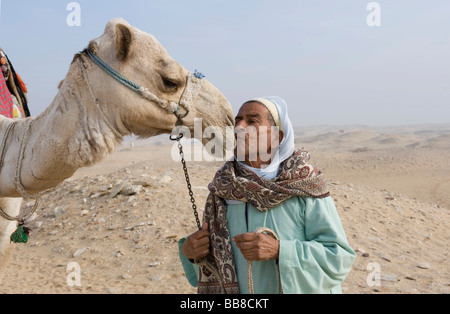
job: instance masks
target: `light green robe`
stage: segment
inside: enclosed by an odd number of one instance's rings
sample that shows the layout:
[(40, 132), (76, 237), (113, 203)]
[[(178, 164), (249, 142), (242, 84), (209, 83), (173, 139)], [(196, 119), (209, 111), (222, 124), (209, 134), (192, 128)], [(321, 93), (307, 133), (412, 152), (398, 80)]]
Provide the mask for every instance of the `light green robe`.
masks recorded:
[[(350, 271), (356, 255), (348, 242), (333, 200), (329, 197), (322, 199), (312, 198), (292, 197), (281, 205), (266, 212), (259, 212), (250, 204), (227, 205), (227, 213), (228, 225), (231, 237), (244, 233), (252, 232), (259, 227), (266, 227), (274, 230), (280, 239), (279, 266), (283, 292), (287, 294), (297, 294), (342, 293), (341, 284)], [(277, 260), (261, 262), (253, 262), (252, 269), (255, 294), (279, 294)], [(240, 290), (241, 294), (248, 294), (247, 269), (247, 262), (232, 240), (232, 246)], [(185, 239), (179, 241), (180, 257), (188, 280), (195, 288), (198, 284), (198, 266), (190, 262), (182, 253), (181, 248)], [(248, 213), (246, 219), (246, 205)]]

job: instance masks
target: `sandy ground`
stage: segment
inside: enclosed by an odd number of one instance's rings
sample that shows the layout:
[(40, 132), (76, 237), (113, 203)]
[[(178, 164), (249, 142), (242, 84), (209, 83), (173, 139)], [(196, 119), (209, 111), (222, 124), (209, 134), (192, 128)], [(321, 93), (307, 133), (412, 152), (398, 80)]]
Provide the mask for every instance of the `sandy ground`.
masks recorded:
[[(0, 293), (49, 293), (53, 294), (74, 293), (196, 293), (187, 281), (178, 258), (178, 239), (195, 231), (195, 223), (187, 192), (181, 165), (171, 157), (172, 146), (166, 136), (131, 145), (126, 143), (107, 159), (91, 168), (81, 169), (57, 190), (44, 198), (40, 208), (29, 225), (33, 228), (29, 244), (17, 246), (0, 287)], [(371, 128), (361, 126), (296, 128), (296, 143), (312, 152), (312, 161), (324, 171), (350, 243), (358, 254), (352, 270), (343, 285), (344, 293), (450, 293), (449, 231), (450, 185), (450, 125), (422, 125), (407, 127)], [(220, 162), (188, 162), (197, 205), (202, 208), (208, 193), (206, 187), (220, 166)], [(24, 208), (32, 206), (32, 202), (24, 202)]]

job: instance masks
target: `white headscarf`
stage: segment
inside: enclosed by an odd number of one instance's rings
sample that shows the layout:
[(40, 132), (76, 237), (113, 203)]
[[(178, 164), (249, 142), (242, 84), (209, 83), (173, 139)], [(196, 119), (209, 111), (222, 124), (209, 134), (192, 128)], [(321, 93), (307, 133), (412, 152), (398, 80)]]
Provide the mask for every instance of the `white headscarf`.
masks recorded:
[[(256, 101), (262, 104), (271, 112), (272, 116), (274, 115), (273, 111), (273, 107), (266, 103), (268, 101), (275, 105), (278, 112), (279, 120), (277, 117), (273, 117), (276, 124), (281, 123), (281, 125), (277, 125), (283, 131), (284, 135), (283, 139), (280, 144), (278, 149), (271, 162), (270, 165), (264, 168), (253, 168), (243, 162), (237, 161), (243, 165), (265, 179), (270, 180), (276, 177), (281, 163), (290, 157), (291, 157), (295, 149), (294, 136), (294, 132), (292, 124), (288, 116), (288, 110), (286, 102), (281, 98), (277, 96), (271, 96), (267, 97), (257, 98), (250, 101)], [(239, 204), (243, 202), (232, 200), (225, 200), (229, 204)]]
[(259, 101), (258, 98), (250, 101), (257, 101), (262, 104), (271, 112), (274, 112), (265, 102), (269, 101), (275, 105), (278, 111), (279, 120), (275, 117), (273, 117), (277, 123), (277, 120), (281, 123), (280, 130), (283, 130), (284, 136), (277, 151), (272, 160), (270, 165), (264, 168), (253, 168), (242, 162), (243, 165), (262, 177), (268, 180), (272, 179), (276, 177), (281, 163), (290, 157), (291, 157), (295, 150), (294, 135), (294, 130), (288, 115), (288, 110), (286, 102), (281, 98), (277, 96), (271, 96), (267, 97), (262, 97), (262, 99), (267, 101)]

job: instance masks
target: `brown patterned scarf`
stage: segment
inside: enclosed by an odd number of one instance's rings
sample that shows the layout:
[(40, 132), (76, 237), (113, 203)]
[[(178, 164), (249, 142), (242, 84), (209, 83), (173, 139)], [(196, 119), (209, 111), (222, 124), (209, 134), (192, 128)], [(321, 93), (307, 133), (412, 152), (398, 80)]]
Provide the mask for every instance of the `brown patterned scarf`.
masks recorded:
[(260, 211), (267, 211), (280, 205), (293, 196), (324, 198), (330, 195), (321, 171), (314, 166), (307, 163), (310, 158), (309, 152), (302, 150), (296, 150), (293, 155), (281, 164), (277, 177), (271, 180), (267, 180), (257, 175), (252, 171), (235, 161), (228, 161), (223, 168), (218, 171), (209, 186), (210, 193), (207, 199), (203, 221), (208, 222), (210, 235), (210, 254), (200, 261), (196, 261), (200, 266), (198, 294), (239, 294), (239, 289), (226, 216), (227, 209), (225, 200), (236, 200), (249, 203)]

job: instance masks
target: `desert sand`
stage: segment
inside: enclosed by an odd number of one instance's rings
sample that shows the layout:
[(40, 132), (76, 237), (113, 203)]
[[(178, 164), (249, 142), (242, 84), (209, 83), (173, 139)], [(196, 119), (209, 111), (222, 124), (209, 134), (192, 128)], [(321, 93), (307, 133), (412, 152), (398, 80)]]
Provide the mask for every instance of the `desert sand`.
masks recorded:
[[(196, 228), (180, 162), (172, 160), (171, 150), (176, 149), (166, 136), (143, 141), (125, 142), (109, 158), (93, 167), (80, 170), (55, 191), (43, 198), (41, 206), (28, 225), (33, 229), (27, 245), (17, 245), (0, 288), (0, 293), (47, 293), (54, 294), (75, 293), (132, 293), (187, 294), (197, 292), (188, 284), (178, 257), (178, 239), (194, 232)], [(296, 145), (311, 151), (313, 163), (323, 170), (350, 243), (357, 253), (357, 258), (349, 275), (343, 285), (343, 292), (349, 294), (387, 293), (402, 294), (427, 294), (450, 293), (449, 231), (450, 211), (450, 125), (418, 125), (400, 127), (332, 126), (302, 127), (296, 128)], [(207, 186), (222, 162), (188, 162), (193, 188), (200, 213), (208, 193)], [(67, 279), (74, 270), (67, 266), (74, 262), (80, 265), (80, 286), (68, 286)], [(30, 208), (34, 202), (24, 201), (24, 209)]]

